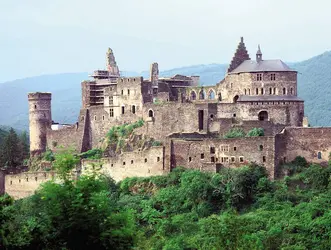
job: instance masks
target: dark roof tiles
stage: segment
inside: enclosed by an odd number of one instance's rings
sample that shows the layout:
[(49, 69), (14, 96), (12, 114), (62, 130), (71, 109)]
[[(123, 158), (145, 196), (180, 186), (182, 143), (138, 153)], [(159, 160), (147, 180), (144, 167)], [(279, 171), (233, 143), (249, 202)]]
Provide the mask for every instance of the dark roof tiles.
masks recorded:
[(263, 60), (259, 62), (252, 60), (245, 60), (245, 61), (241, 63), (238, 67), (228, 73), (230, 74), (235, 73), (256, 72), (269, 72), (267, 71), (276, 72), (283, 72), (285, 71), (296, 72), (296, 71), (292, 69), (283, 62), (284, 61), (278, 60)]

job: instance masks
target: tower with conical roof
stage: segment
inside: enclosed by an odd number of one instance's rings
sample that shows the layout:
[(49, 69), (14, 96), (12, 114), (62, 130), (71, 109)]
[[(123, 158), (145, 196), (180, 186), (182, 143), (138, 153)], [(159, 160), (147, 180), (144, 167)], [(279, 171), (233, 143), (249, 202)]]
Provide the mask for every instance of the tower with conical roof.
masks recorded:
[(111, 48), (108, 48), (106, 55), (106, 68), (109, 73), (110, 76), (120, 76), (119, 70), (116, 62), (115, 59), (113, 51)]
[(246, 60), (250, 60), (250, 59), (249, 55), (245, 46), (243, 37), (241, 37), (241, 39), (236, 51), (233, 58), (227, 71), (227, 73), (229, 73), (236, 68), (243, 62)]

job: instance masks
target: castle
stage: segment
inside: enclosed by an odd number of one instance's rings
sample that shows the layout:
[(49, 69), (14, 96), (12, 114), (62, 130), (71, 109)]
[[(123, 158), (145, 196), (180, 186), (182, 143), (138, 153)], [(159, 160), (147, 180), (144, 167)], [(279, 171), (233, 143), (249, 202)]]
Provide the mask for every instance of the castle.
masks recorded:
[[(162, 143), (157, 146), (128, 150), (113, 154), (100, 160), (82, 160), (82, 173), (95, 164), (118, 181), (126, 177), (158, 175), (168, 172), (178, 166), (216, 172), (225, 167), (237, 167), (253, 162), (265, 166), (271, 179), (279, 175), (279, 166), (292, 160), (299, 155), (305, 157), (308, 161), (320, 163), (327, 162), (331, 151), (331, 128), (309, 128), (307, 119), (304, 115), (304, 101), (297, 97), (297, 72), (280, 60), (265, 60), (258, 45), (255, 61), (250, 58), (242, 37), (224, 79), (215, 85), (199, 86), (199, 76), (176, 75), (172, 77), (160, 77), (157, 63), (151, 64), (149, 80), (142, 77), (121, 77), (113, 52), (110, 48), (106, 54), (106, 70), (95, 70), (91, 76), (92, 80), (82, 81), (82, 105), (77, 123), (72, 125), (61, 125), (52, 121), (51, 110), (51, 93), (38, 92), (28, 94), (30, 127), (30, 150), (32, 156), (45, 152), (46, 148), (56, 151), (59, 147), (74, 148), (77, 153), (100, 147), (100, 143), (111, 127), (144, 119), (144, 125), (135, 132)], [(39, 184), (38, 180), (45, 181), (48, 177), (35, 177), (35, 183), (23, 185), (21, 179), (26, 181), (25, 175), (34, 173), (29, 173), (6, 175), (5, 182), (5, 191), (17, 197), (27, 196), (27, 189), (32, 192)], [(254, 128), (263, 128), (264, 136), (229, 138), (224, 138), (225, 134), (233, 128), (237, 128), (247, 132)]]

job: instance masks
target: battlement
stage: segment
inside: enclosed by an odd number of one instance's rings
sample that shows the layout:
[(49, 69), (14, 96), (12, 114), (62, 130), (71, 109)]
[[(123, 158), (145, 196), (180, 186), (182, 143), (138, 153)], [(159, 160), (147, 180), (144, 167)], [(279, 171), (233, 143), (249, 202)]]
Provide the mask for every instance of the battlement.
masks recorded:
[(51, 100), (51, 95), (53, 95), (49, 92), (31, 92), (29, 93), (28, 94), (28, 99), (29, 101), (38, 100)]

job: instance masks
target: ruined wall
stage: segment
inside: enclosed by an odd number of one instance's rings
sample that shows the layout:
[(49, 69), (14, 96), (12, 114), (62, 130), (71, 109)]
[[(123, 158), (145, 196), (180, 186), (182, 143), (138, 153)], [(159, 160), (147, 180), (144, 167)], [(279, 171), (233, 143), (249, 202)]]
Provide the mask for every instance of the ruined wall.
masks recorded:
[(94, 170), (99, 171), (111, 177), (116, 181), (124, 180), (127, 177), (146, 177), (150, 176), (161, 175), (167, 172), (167, 168), (165, 166), (165, 155), (164, 151), (165, 149), (162, 145), (157, 147), (153, 147), (147, 150), (142, 151), (126, 152), (111, 158), (104, 158), (100, 160), (82, 160), (82, 175), (87, 174)]
[(246, 165), (250, 162), (256, 162), (257, 164), (265, 166), (268, 171), (270, 178), (274, 178), (275, 168), (274, 154), (275, 152), (275, 141), (274, 137), (251, 137), (228, 139), (183, 140), (179, 140), (173, 139), (172, 167), (181, 166), (189, 168), (212, 171), (216, 172), (218, 168), (227, 167), (234, 168)]
[(325, 128), (303, 128), (287, 127), (282, 134), (277, 136), (277, 151), (276, 160), (277, 164), (281, 164), (285, 162), (289, 162), (295, 159), (296, 156), (300, 156), (305, 157), (307, 161), (312, 162), (326, 164), (329, 158), (329, 155), (331, 151), (331, 127)]
[(25, 172), (23, 173), (7, 175), (5, 177), (5, 192), (14, 198), (17, 199), (23, 198), (31, 195), (38, 189), (41, 184), (46, 182), (55, 178), (55, 173), (53, 172)]

